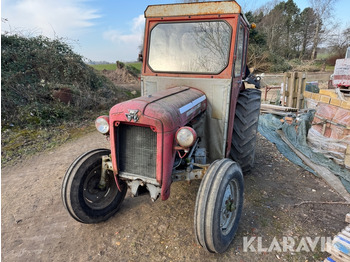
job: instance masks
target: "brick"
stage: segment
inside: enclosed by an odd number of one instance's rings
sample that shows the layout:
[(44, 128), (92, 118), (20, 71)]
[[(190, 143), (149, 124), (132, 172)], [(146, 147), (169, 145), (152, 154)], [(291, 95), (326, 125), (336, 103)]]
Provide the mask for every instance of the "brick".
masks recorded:
[(313, 125), (311, 128), (316, 131), (321, 135), (324, 137), (330, 138), (328, 137), (330, 137), (332, 133), (332, 129), (329, 127), (325, 127), (325, 128), (324, 130), (324, 126), (323, 124), (319, 124), (317, 125)]
[(326, 127), (325, 130), (324, 134), (322, 135), (325, 137), (330, 138), (332, 134), (332, 129), (330, 127)]
[(307, 139), (310, 146), (315, 152), (320, 152), (318, 151), (324, 152), (323, 154), (327, 157), (332, 159), (339, 164), (344, 165), (344, 161), (346, 148), (347, 145), (344, 143), (339, 143), (341, 142), (336, 143), (326, 138), (312, 128), (309, 130)]
[(350, 102), (348, 101), (342, 101), (341, 106), (342, 108), (346, 109), (350, 109)]
[(310, 128), (312, 129), (318, 132), (318, 133), (322, 135), (323, 125), (319, 124), (318, 125), (314, 125)]
[(320, 100), (321, 102), (325, 103), (329, 103), (331, 98), (329, 96), (321, 95)]
[(350, 155), (350, 145), (347, 146), (346, 155)]
[(350, 130), (345, 128), (340, 127), (332, 124), (331, 126), (332, 132), (330, 136), (330, 138), (335, 139), (344, 139), (345, 141), (349, 141), (350, 143), (350, 138), (348, 137), (350, 134)]
[(305, 99), (306, 98), (311, 98), (313, 93), (312, 92), (304, 91), (303, 95)]
[(350, 127), (350, 110), (341, 108), (338, 108), (338, 109), (332, 121), (339, 124), (346, 126), (346, 127)]
[(312, 125), (317, 125), (323, 121), (324, 120), (322, 120), (318, 117), (315, 115), (312, 122)]
[(336, 113), (338, 109), (338, 107), (328, 104), (322, 103), (318, 103), (317, 107), (316, 108), (316, 116), (319, 116), (326, 119), (331, 120), (332, 120)]
[(331, 98), (330, 103), (331, 104), (337, 106), (341, 106), (342, 100), (335, 98)]
[(314, 93), (312, 95), (312, 99), (319, 101), (320, 101), (320, 94)]
[(334, 98), (338, 98), (338, 96), (335, 92), (335, 90), (320, 89), (319, 93), (322, 95), (326, 95), (331, 97)]
[(306, 108), (311, 109), (316, 109), (318, 103), (316, 102), (318, 101), (309, 98), (305, 98)]

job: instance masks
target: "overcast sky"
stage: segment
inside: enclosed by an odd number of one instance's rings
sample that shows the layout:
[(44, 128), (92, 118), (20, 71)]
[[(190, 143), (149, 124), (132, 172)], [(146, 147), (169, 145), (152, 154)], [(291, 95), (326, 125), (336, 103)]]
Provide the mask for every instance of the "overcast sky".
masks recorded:
[[(160, 0), (146, 1), (136, 0), (132, 1), (102, 0), (1, 0), (2, 32), (19, 33), (26, 36), (35, 36), (41, 34), (53, 38), (64, 38), (73, 48), (78, 53), (88, 59), (95, 61), (102, 61), (115, 62), (116, 60), (125, 61), (135, 61), (138, 55), (138, 47), (142, 41), (144, 22), (143, 13), (147, 6), (151, 4), (174, 3), (181, 1), (175, 0)], [(338, 0), (334, 10), (334, 15), (342, 25), (350, 25), (350, 0)], [(254, 10), (268, 1), (262, 0), (236, 0), (245, 10)], [(308, 6), (308, 0), (294, 0), (301, 10)]]

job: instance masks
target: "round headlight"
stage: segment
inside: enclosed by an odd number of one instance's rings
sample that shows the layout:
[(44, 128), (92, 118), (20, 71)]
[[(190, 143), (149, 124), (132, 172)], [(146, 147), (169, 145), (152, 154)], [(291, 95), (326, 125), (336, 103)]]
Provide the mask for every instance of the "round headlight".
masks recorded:
[(97, 118), (95, 122), (95, 125), (98, 131), (103, 134), (107, 134), (109, 131), (109, 117), (107, 116), (101, 116)]
[(189, 127), (182, 127), (177, 131), (176, 136), (176, 140), (178, 144), (182, 147), (187, 148), (191, 147), (195, 142), (197, 138), (197, 134), (196, 134), (195, 130)]

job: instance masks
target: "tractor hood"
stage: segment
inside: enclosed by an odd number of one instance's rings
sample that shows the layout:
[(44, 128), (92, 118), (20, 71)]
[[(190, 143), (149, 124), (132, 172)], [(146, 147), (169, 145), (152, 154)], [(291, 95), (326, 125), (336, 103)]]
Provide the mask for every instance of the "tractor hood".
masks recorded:
[(124, 122), (136, 125), (144, 125), (153, 126), (157, 129), (153, 131), (162, 132), (171, 132), (186, 124), (201, 112), (205, 111), (207, 104), (207, 100), (205, 94), (197, 89), (182, 86), (172, 88), (150, 95), (141, 97), (117, 104), (110, 111), (110, 125), (114, 125), (117, 123)]

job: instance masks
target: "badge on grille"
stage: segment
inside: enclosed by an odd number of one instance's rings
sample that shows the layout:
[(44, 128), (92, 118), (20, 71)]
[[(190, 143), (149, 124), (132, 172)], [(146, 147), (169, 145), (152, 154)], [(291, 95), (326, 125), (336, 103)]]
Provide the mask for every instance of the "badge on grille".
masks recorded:
[(137, 110), (134, 110), (128, 109), (129, 113), (127, 115), (127, 113), (125, 114), (129, 122), (133, 120), (135, 121), (133, 122), (137, 122), (139, 119), (137, 115), (137, 113), (140, 111), (136, 109)]

